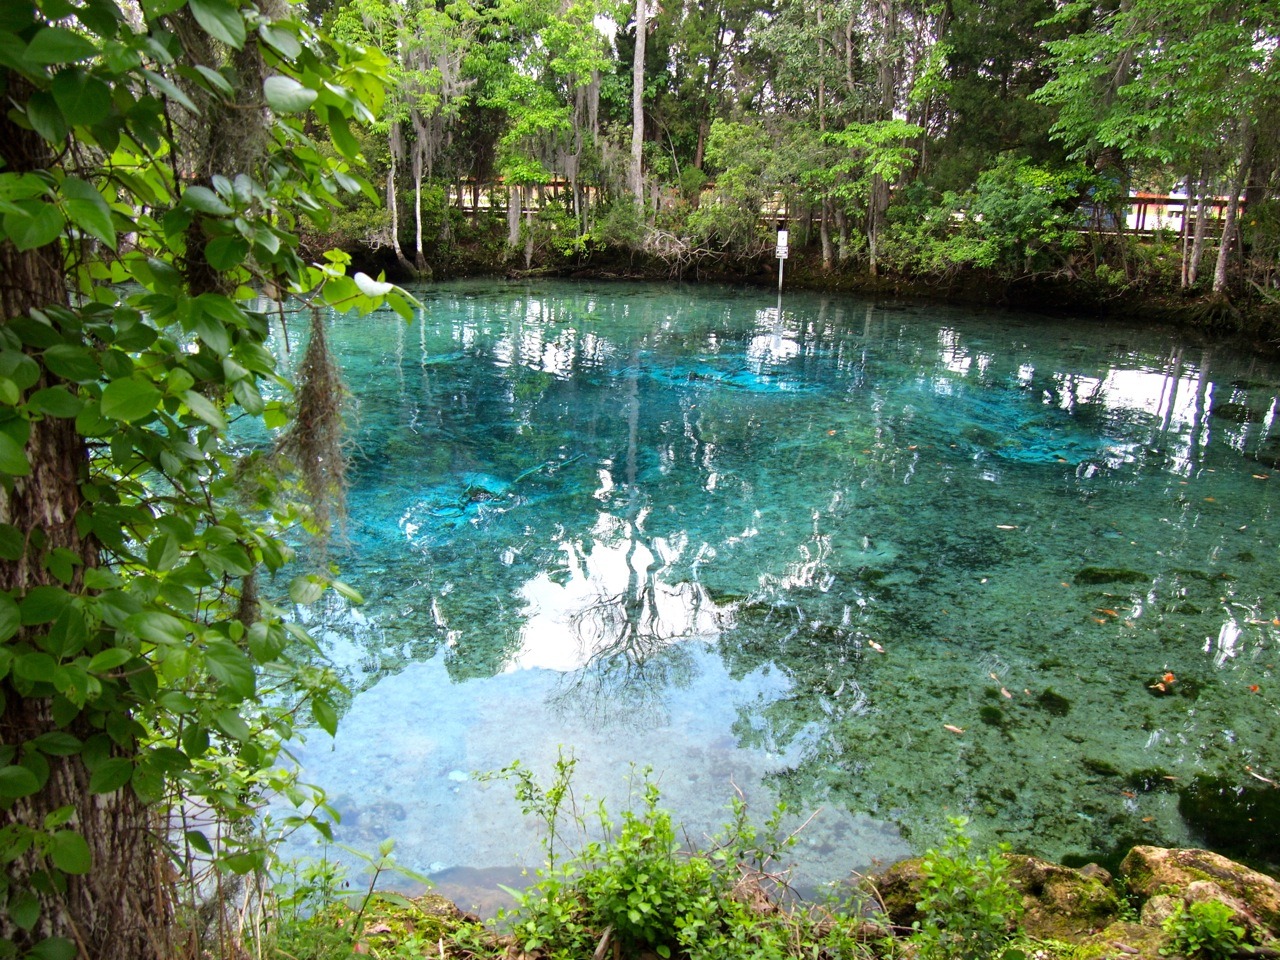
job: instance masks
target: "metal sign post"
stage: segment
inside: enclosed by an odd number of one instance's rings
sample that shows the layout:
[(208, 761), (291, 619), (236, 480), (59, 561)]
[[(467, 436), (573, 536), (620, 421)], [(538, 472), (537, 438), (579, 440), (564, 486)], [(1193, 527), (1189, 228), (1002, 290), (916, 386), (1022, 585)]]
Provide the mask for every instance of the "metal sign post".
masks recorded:
[(788, 257), (789, 250), (788, 245), (789, 232), (785, 229), (779, 229), (777, 233), (777, 239), (776, 256), (778, 260), (778, 290), (781, 295), (783, 283), (784, 267), (784, 262)]

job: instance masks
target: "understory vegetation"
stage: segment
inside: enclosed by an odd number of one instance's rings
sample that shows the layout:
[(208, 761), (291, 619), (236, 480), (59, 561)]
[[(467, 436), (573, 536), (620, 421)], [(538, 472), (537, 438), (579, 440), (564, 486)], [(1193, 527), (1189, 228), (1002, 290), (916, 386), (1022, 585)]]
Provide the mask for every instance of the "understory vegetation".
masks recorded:
[[(544, 863), (523, 890), (508, 890), (516, 904), (487, 925), (430, 892), (412, 899), (375, 889), (390, 873), (419, 887), (425, 879), (395, 864), (391, 840), (383, 843), (376, 857), (359, 855), (368, 871), (357, 886), (329, 859), (293, 864), (263, 901), (272, 906), (255, 929), (230, 924), (252, 935), (253, 955), (326, 960), (362, 955), (405, 960), (476, 960), (505, 957), (599, 960), (603, 957), (720, 960), (808, 958), (812, 960), (1087, 960), (1116, 954), (1116, 945), (1038, 935), (1023, 927), (1025, 883), (1017, 881), (1007, 847), (975, 852), (963, 817), (950, 818), (950, 831), (917, 860), (910, 924), (895, 923), (874, 879), (852, 875), (816, 900), (803, 900), (790, 886), (786, 855), (805, 827), (785, 832), (781, 804), (762, 824), (748, 814), (746, 802), (736, 796), (719, 834), (693, 845), (660, 804), (660, 793), (648, 770), (633, 772), (631, 806), (615, 820), (601, 803), (584, 809), (572, 792), (573, 757), (562, 754), (545, 784), (519, 763), (484, 777), (509, 781), (525, 813), (542, 822)], [(1235, 956), (1272, 956), (1238, 922), (1238, 909), (1216, 900), (1185, 902), (1169, 887), (1176, 905), (1163, 921), (1158, 954), (1195, 960), (1223, 960)], [(1119, 920), (1138, 920), (1120, 885), (1107, 895)]]

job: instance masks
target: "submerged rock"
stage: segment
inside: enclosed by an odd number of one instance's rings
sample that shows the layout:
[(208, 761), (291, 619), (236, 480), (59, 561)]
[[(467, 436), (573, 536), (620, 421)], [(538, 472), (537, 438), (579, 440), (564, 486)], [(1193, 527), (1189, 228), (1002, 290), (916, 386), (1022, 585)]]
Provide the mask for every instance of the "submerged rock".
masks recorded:
[(1091, 566), (1087, 566), (1080, 569), (1076, 574), (1074, 579), (1077, 584), (1129, 583), (1148, 582), (1151, 578), (1146, 574), (1132, 569)]
[(1044, 691), (1035, 699), (1039, 708), (1054, 716), (1061, 717), (1065, 716), (1071, 711), (1071, 701), (1050, 688)]
[(1280, 866), (1280, 790), (1270, 786), (1247, 784), (1216, 777), (1198, 776), (1179, 791), (1178, 811), (1193, 834), (1207, 845), (1252, 864), (1269, 868)]

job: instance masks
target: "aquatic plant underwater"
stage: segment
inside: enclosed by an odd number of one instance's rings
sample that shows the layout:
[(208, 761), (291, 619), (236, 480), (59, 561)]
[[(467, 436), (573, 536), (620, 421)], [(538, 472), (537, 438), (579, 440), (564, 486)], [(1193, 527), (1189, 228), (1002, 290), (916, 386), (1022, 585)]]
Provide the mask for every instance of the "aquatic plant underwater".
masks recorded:
[(306, 614), (355, 692), (335, 742), (318, 733), (296, 748), (305, 778), (325, 786), (342, 816), (338, 838), (365, 848), (394, 835), (400, 859), (425, 873), (536, 862), (536, 834), (513, 800), (472, 775), (513, 761), (548, 769), (561, 744), (576, 751), (582, 790), (601, 797), (617, 790), (631, 762), (653, 766), (666, 802), (690, 831), (713, 830), (737, 784), (760, 810), (781, 799), (803, 816), (820, 807), (793, 854), (814, 884), (938, 843), (950, 816), (968, 815), (974, 840), (1064, 860), (1096, 858), (1131, 843), (1206, 844), (1254, 862), (1277, 863), (1275, 816), (1276, 641), (1280, 638), (1278, 368), (1227, 347), (1194, 346), (1165, 331), (829, 297), (722, 289), (486, 281), (431, 286), (413, 326), (390, 315), (333, 319), (329, 334), (352, 391), (348, 541), (330, 548), (364, 605), (334, 599)]

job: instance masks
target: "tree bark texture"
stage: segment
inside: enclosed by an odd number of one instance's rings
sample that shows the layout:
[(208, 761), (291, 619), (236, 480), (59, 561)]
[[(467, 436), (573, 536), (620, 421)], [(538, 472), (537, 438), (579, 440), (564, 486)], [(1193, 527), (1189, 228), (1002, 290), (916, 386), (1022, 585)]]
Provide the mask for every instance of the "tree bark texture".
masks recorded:
[[(139, 802), (129, 787), (107, 794), (89, 794), (89, 773), (79, 756), (45, 757), (50, 771), (41, 789), (0, 811), (0, 825), (42, 829), (47, 814), (68, 806), (75, 811), (67, 825), (85, 838), (94, 861), (88, 874), (66, 877), (65, 892), (59, 893), (31, 884), (48, 865), (34, 847), (6, 866), (12, 899), (19, 890), (35, 892), (41, 909), (30, 930), (17, 925), (12, 910), (0, 909), (0, 936), (15, 943), (22, 952), (47, 937), (63, 937), (75, 943), (81, 957), (97, 960), (158, 960), (173, 954), (167, 941), (172, 915), (167, 857), (155, 833), (151, 810)], [(33, 420), (25, 451), (32, 467), (29, 476), (15, 478), (11, 489), (0, 488), (0, 521), (15, 526), (27, 543), (21, 559), (0, 563), (0, 587), (20, 599), (36, 586), (59, 585), (74, 591), (83, 588), (79, 573), (70, 585), (60, 584), (42, 562), (55, 547), (71, 550), (87, 568), (99, 564), (98, 544), (78, 532), (74, 518), (85, 505), (80, 484), (89, 469), (88, 450), (70, 419), (48, 417)], [(36, 309), (68, 304), (68, 284), (60, 242), (22, 252), (7, 241), (0, 241), (0, 322), (7, 323)], [(0, 724), (0, 743), (19, 748), (18, 758), (28, 755), (21, 745), (56, 728), (50, 698), (24, 695), (12, 673), (0, 682), (4, 703)], [(0, 113), (0, 161), (7, 172), (47, 171), (55, 162), (44, 139), (13, 122), (8, 112)], [(9, 74), (6, 87), (11, 100), (21, 102), (32, 92), (19, 77)], [(12, 642), (34, 646), (45, 627), (23, 627)], [(61, 729), (83, 738), (97, 733), (82, 716)], [(34, 389), (54, 384), (46, 371)]]

